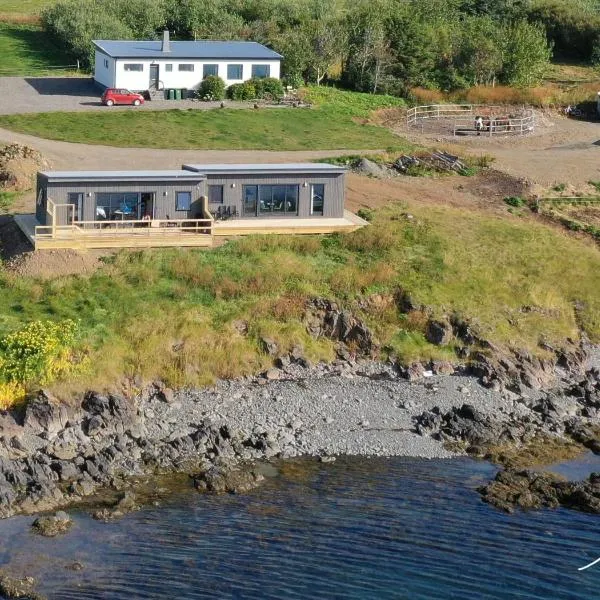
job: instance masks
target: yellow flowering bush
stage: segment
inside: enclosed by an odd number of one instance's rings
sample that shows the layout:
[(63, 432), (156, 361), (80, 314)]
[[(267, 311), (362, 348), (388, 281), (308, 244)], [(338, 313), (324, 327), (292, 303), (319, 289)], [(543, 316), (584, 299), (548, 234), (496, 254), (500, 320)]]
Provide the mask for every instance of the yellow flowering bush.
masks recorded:
[(24, 385), (18, 382), (0, 382), (0, 410), (6, 410), (24, 401), (26, 396), (26, 390)]
[(23, 328), (0, 338), (0, 382), (21, 384), (36, 383), (44, 385), (81, 371), (85, 364), (85, 360), (81, 360), (76, 357), (74, 350), (80, 328), (77, 323), (71, 320), (66, 320), (61, 322), (43, 321), (33, 321)]

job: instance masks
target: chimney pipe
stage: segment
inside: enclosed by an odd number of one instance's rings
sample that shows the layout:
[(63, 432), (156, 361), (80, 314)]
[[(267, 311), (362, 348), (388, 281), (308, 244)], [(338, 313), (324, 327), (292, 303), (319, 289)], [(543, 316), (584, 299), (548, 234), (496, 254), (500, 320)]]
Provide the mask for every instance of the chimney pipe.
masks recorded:
[(163, 33), (162, 46), (161, 51), (164, 52), (169, 52), (171, 51), (170, 46), (169, 31), (164, 29)]

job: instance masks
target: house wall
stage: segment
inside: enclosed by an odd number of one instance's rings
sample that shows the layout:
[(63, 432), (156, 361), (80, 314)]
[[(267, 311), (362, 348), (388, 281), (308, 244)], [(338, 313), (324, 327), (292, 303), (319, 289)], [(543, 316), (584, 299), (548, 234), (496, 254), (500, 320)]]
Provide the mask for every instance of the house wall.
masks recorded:
[[(81, 221), (91, 221), (96, 220), (96, 194), (106, 192), (155, 192), (155, 201), (154, 218), (159, 219), (164, 219), (168, 217), (172, 219), (202, 218), (202, 210), (200, 198), (204, 193), (203, 182), (196, 183), (190, 182), (155, 182), (141, 181), (137, 182), (96, 182), (68, 183), (63, 182), (55, 183), (47, 182), (47, 196), (57, 204), (67, 204), (69, 200), (69, 193), (84, 193)], [(176, 191), (190, 191), (192, 195), (192, 204), (190, 211), (176, 211)], [(68, 210), (64, 208), (57, 208), (57, 225), (68, 224), (69, 220)], [(36, 215), (41, 224), (47, 224), (37, 216), (37, 210)]]
[[(114, 83), (108, 87), (125, 88), (135, 91), (142, 91), (149, 88), (150, 76), (150, 64), (159, 65), (159, 80), (165, 88), (184, 88), (193, 89), (199, 86), (203, 78), (203, 64), (218, 64), (218, 74), (225, 82), (227, 86), (247, 80), (251, 78), (252, 65), (270, 65), (270, 77), (280, 78), (280, 60), (267, 61), (263, 60), (230, 60), (226, 61), (210, 60), (186, 60), (174, 58), (168, 59), (116, 59), (115, 64), (115, 70)], [(243, 64), (243, 80), (227, 80), (227, 64)], [(125, 71), (125, 64), (143, 64), (143, 71)], [(194, 64), (194, 72), (178, 70), (178, 64)], [(166, 71), (166, 64), (172, 64), (172, 72)], [(98, 52), (97, 50), (96, 73), (98, 73)], [(100, 55), (101, 63), (104, 57)]]
[(96, 49), (95, 54), (95, 65), (94, 78), (97, 83), (107, 88), (115, 87), (115, 75), (116, 61), (102, 52)]
[(36, 198), (36, 220), (42, 225), (46, 225), (47, 221), (47, 215), (46, 211), (47, 207), (46, 182), (46, 178), (39, 173), (37, 175)]
[[(236, 175), (206, 175), (206, 185), (223, 185), (223, 206), (236, 206), (238, 215), (243, 216), (243, 204), (242, 185), (281, 184), (299, 185), (298, 218), (311, 218), (310, 210), (311, 206), (311, 184), (324, 184), (324, 212), (323, 217), (343, 217), (345, 196), (344, 174), (303, 174), (299, 173), (290, 175), (275, 174), (256, 175), (250, 176), (242, 174)], [(214, 216), (219, 206), (218, 204), (209, 204), (209, 209)], [(281, 218), (281, 216), (269, 217), (259, 218)], [(302, 186), (306, 181), (307, 187)]]

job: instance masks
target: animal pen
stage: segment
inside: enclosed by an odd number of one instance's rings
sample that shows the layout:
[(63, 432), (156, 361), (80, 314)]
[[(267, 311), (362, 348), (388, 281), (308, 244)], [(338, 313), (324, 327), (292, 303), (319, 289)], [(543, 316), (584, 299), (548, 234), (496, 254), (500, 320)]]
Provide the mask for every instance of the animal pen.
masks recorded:
[(464, 136), (522, 136), (532, 133), (535, 129), (535, 114), (531, 108), (464, 104), (441, 104), (437, 105), (418, 106), (407, 110), (407, 126), (412, 129), (416, 129), (424, 133), (441, 135)]

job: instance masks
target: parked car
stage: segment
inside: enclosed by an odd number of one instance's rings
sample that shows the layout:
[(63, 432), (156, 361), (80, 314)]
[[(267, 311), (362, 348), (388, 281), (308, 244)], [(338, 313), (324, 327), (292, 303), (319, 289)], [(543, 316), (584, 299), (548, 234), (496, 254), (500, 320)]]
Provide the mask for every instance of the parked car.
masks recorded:
[(138, 106), (144, 103), (144, 97), (140, 94), (124, 89), (107, 88), (102, 94), (101, 99), (102, 105), (111, 106), (118, 104), (128, 104)]

